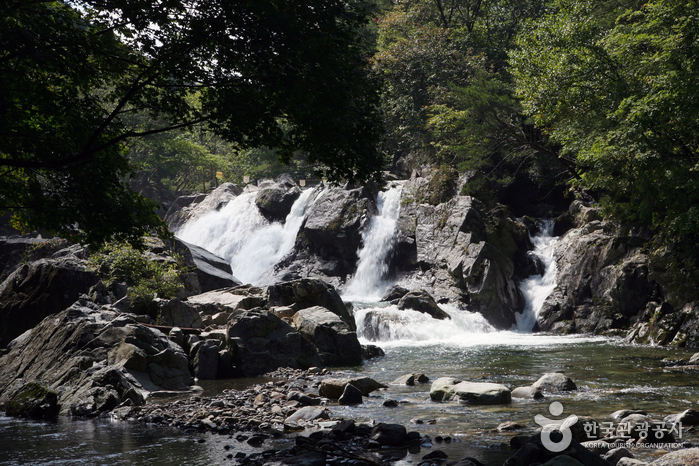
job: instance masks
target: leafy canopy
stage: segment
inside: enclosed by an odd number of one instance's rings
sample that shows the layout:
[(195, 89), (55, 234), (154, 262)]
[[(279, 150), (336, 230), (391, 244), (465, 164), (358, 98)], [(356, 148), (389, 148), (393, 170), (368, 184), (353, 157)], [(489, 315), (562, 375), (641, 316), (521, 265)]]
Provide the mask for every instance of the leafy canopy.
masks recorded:
[[(380, 128), (376, 111), (377, 89), (366, 69), (365, 50), (357, 34), (365, 19), (362, 1), (312, 0), (304, 3), (273, 0), (246, 2), (183, 0), (86, 0), (64, 1), (27, 0), (2, 2), (0, 12), (0, 209), (14, 211), (17, 226), (48, 229), (74, 240), (98, 243), (108, 238), (138, 240), (146, 229), (165, 229), (153, 212), (154, 205), (129, 190), (125, 180), (133, 171), (125, 152), (125, 144), (132, 139), (205, 124), (226, 140), (241, 147), (273, 146), (285, 163), (301, 150), (311, 163), (321, 165), (329, 179), (367, 179), (383, 167), (374, 147)], [(135, 113), (150, 116), (151, 125), (132, 124)]]

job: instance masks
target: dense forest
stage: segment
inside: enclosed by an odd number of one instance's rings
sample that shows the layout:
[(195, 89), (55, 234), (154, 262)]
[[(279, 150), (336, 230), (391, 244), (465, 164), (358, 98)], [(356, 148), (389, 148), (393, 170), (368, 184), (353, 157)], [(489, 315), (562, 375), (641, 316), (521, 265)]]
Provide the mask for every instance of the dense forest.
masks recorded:
[(11, 224), (21, 230), (45, 229), (71, 239), (97, 244), (109, 238), (137, 240), (145, 231), (166, 229), (153, 209), (183, 193), (210, 189), (220, 182), (238, 182), (290, 172), (300, 178), (319, 177), (360, 182), (381, 178), (386, 169), (405, 177), (414, 168), (427, 165), (438, 169), (444, 184), (467, 172), (473, 174), (463, 190), (491, 205), (504, 204), (516, 211), (526, 204), (551, 204), (580, 195), (599, 203), (607, 216), (647, 231), (657, 244), (671, 247), (683, 267), (693, 268), (699, 255), (699, 160), (699, 25), (699, 2), (686, 0), (472, 0), (276, 1), (239, 2), (182, 0), (78, 0), (74, 1), (4, 0), (0, 17), (0, 208), (12, 215)]

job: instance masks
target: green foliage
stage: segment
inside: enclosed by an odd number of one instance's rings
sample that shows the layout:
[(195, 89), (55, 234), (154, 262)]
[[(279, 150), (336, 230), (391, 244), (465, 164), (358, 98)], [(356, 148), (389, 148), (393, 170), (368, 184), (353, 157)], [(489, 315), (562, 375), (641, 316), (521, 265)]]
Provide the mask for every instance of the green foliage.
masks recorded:
[[(4, 2), (0, 8), (0, 82), (0, 209), (14, 212), (14, 225), (23, 229), (46, 229), (73, 240), (97, 245), (108, 239), (136, 241), (153, 228), (164, 234), (167, 229), (154, 213), (156, 205), (131, 191), (127, 181), (135, 174), (127, 149), (138, 159), (136, 139), (203, 125), (238, 148), (274, 147), (283, 163), (300, 154), (332, 180), (375, 178), (384, 164), (375, 147), (381, 127), (376, 109), (378, 98), (377, 87), (366, 66), (367, 51), (358, 32), (365, 22), (364, 2), (325, 1), (295, 2), (272, 0), (253, 2), (207, 2), (205, 9), (193, 0), (156, 1), (152, 0), (60, 1), (28, 0), (20, 2)], [(149, 141), (142, 150), (153, 149), (163, 176), (153, 178), (171, 184), (175, 189), (221, 165), (229, 151), (212, 150), (210, 143), (181, 132), (176, 138)]]
[(699, 120), (699, 5), (696, 1), (602, 2), (559, 0), (555, 10), (538, 22), (520, 40), (521, 50), (512, 53), (511, 60), (518, 91), (526, 110), (555, 141), (561, 144), (564, 152), (577, 160), (581, 185), (601, 191), (606, 212), (620, 219), (645, 225), (669, 239), (688, 239), (699, 235), (699, 140), (696, 130)]
[(134, 312), (144, 314), (154, 314), (153, 301), (155, 297), (166, 299), (174, 298), (182, 287), (179, 277), (184, 270), (181, 257), (175, 255), (173, 261), (167, 261), (151, 254), (135, 249), (128, 243), (106, 243), (102, 249), (90, 257), (89, 264), (94, 270), (99, 272), (106, 286), (110, 288), (117, 283), (124, 283), (128, 285), (128, 295)]
[(444, 164), (435, 169), (432, 173), (430, 180), (427, 187), (428, 188), (427, 203), (433, 205), (437, 205), (447, 201), (454, 196), (458, 179), (458, 171), (452, 167)]

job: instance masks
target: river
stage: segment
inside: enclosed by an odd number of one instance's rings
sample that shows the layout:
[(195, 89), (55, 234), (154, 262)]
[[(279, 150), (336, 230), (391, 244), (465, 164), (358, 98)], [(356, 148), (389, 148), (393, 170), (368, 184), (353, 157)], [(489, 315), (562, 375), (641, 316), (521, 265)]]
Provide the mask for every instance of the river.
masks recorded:
[[(500, 433), (495, 428), (504, 421), (516, 421), (527, 426), (523, 433), (532, 433), (537, 426), (533, 419), (537, 414), (548, 415), (550, 402), (559, 401), (564, 407), (562, 415), (590, 416), (603, 423), (612, 424), (611, 413), (620, 409), (641, 409), (658, 418), (694, 407), (699, 399), (699, 387), (694, 382), (696, 375), (673, 367), (671, 360), (690, 357), (693, 351), (623, 344), (621, 340), (592, 336), (556, 336), (530, 333), (542, 302), (555, 285), (555, 259), (552, 252), (556, 239), (551, 236), (550, 224), (542, 223), (541, 233), (533, 238), (534, 253), (542, 262), (546, 271), (519, 284), (528, 304), (515, 329), (497, 332), (478, 314), (443, 306), (453, 319), (438, 321), (418, 312), (402, 311), (377, 300), (391, 284), (385, 259), (390, 252), (400, 204), (400, 183), (380, 195), (377, 203), (379, 211), (365, 231), (357, 274), (342, 291), (344, 299), (352, 301), (361, 341), (381, 346), (387, 355), (354, 368), (337, 368), (336, 375), (366, 375), (386, 384), (407, 373), (423, 372), (433, 380), (444, 375), (472, 381), (496, 382), (512, 388), (530, 385), (547, 372), (563, 372), (574, 380), (579, 390), (536, 401), (515, 399), (511, 405), (477, 406), (430, 402), (429, 383), (412, 387), (393, 385), (366, 398), (363, 404), (349, 407), (330, 404), (333, 414), (366, 422), (396, 422), (434, 438), (448, 436), (453, 441), (434, 445), (450, 454), (451, 461), (470, 455), (489, 465), (499, 465), (512, 454), (507, 444), (514, 433)], [(178, 431), (113, 421), (60, 419), (56, 422), (27, 422), (0, 416), (0, 465), (83, 465), (162, 464), (205, 465), (231, 464), (230, 452), (251, 451), (251, 447), (230, 438), (210, 434), (186, 435)], [(179, 234), (187, 241), (203, 246), (234, 262), (247, 262), (245, 258), (264, 247), (268, 260), (247, 268), (234, 268), (234, 273), (249, 282), (263, 285), (273, 264), (290, 250), (306, 209), (315, 197), (307, 189), (294, 206), (285, 225), (265, 223), (252, 206), (252, 196), (242, 195), (228, 206), (185, 227)], [(210, 394), (246, 382), (218, 380), (203, 384)], [(418, 463), (424, 451), (420, 455), (409, 455), (401, 464)], [(697, 441), (694, 433), (684, 430), (680, 440)], [(400, 402), (396, 409), (382, 406), (386, 398)], [(639, 459), (652, 459), (658, 452), (638, 452)], [(265, 448), (284, 447), (290, 441), (282, 440)]]

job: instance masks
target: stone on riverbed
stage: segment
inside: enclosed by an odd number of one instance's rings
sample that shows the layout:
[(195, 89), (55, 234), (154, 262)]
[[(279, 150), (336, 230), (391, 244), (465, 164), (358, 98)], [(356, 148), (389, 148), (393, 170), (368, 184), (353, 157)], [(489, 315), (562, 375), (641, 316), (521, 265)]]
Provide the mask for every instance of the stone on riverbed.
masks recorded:
[(546, 373), (539, 380), (532, 385), (532, 388), (542, 390), (540, 391), (554, 393), (559, 392), (577, 390), (577, 387), (571, 379), (563, 374), (559, 373)]
[(436, 380), (433, 384), (430, 392), (430, 396), (433, 401), (459, 401), (474, 404), (506, 404), (511, 402), (511, 393), (509, 389), (503, 385), (494, 383), (461, 381), (457, 379), (449, 377), (444, 377)]
[(511, 395), (513, 398), (532, 399), (538, 399), (545, 398), (541, 390), (531, 387), (518, 387), (512, 390)]
[(373, 391), (383, 388), (387, 388), (387, 386), (367, 377), (361, 377), (363, 378), (326, 379), (322, 381), (319, 390), (319, 395), (332, 399), (339, 399), (344, 391), (346, 385), (350, 383), (360, 390), (363, 396), (368, 396)]
[(650, 463), (651, 466), (691, 466), (699, 464), (699, 448), (691, 448), (689, 449), (679, 450), (667, 454)]
[(429, 378), (425, 374), (421, 373), (415, 373), (411, 374), (407, 374), (396, 379), (390, 384), (397, 385), (404, 385), (413, 386), (416, 382), (421, 383), (425, 383), (429, 382)]
[(329, 411), (324, 408), (311, 406), (307, 406), (298, 410), (293, 414), (285, 419), (285, 424), (296, 424), (302, 421), (308, 422), (317, 420), (322, 419), (330, 419)]
[(321, 306), (315, 306), (298, 311), (293, 318), (294, 325), (299, 333), (306, 339), (315, 345), (324, 364), (328, 366), (348, 366), (361, 364), (363, 359), (362, 349), (355, 332), (336, 314)]
[(360, 390), (352, 384), (350, 383), (345, 385), (344, 391), (338, 400), (339, 404), (344, 405), (352, 405), (359, 404), (363, 403), (362, 394), (361, 390)]

